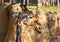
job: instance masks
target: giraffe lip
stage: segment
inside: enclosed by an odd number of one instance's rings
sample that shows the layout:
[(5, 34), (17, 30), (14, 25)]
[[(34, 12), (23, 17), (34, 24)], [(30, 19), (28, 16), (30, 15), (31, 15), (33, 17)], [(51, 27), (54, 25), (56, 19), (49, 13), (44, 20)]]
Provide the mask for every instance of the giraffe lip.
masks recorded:
[(38, 30), (39, 31), (37, 31), (40, 35), (42, 32)]

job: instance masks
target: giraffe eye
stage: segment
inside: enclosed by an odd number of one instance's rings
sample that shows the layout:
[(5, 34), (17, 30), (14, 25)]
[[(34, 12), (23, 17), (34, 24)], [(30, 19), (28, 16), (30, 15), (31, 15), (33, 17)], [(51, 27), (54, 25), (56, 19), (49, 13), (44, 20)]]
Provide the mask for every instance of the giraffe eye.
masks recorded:
[(29, 17), (31, 20), (34, 16), (33, 15), (29, 15)]
[(32, 19), (34, 17), (31, 16), (28, 18)]

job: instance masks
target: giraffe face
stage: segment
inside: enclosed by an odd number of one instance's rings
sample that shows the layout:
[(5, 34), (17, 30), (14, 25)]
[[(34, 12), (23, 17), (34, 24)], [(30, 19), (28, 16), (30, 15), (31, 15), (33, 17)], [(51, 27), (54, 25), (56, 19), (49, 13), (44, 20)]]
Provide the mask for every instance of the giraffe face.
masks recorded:
[(9, 12), (13, 14), (14, 13), (18, 13), (22, 12), (22, 8), (21, 8), (20, 4), (13, 4), (9, 6)]

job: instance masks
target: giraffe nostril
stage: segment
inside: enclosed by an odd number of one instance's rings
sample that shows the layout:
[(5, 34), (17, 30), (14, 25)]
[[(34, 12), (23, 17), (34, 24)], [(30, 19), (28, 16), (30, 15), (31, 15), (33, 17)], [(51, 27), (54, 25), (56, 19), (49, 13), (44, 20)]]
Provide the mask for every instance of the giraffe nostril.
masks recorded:
[(38, 27), (39, 30), (42, 28)]
[(41, 27), (38, 27), (38, 33), (41, 34)]
[(35, 29), (37, 32), (37, 33), (41, 34), (42, 32), (41, 31), (41, 27), (35, 27)]
[(18, 10), (18, 9), (19, 8), (15, 9)]

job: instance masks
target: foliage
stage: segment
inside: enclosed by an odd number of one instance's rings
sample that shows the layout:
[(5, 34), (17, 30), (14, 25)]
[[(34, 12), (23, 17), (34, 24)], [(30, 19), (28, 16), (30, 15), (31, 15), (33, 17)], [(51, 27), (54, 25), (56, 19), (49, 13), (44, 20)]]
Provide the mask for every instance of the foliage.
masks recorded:
[[(46, 7), (42, 6), (41, 8), (40, 6), (40, 10), (47, 11), (55, 11), (60, 12), (60, 7)], [(36, 10), (36, 6), (28, 6), (26, 7), (30, 10)]]

